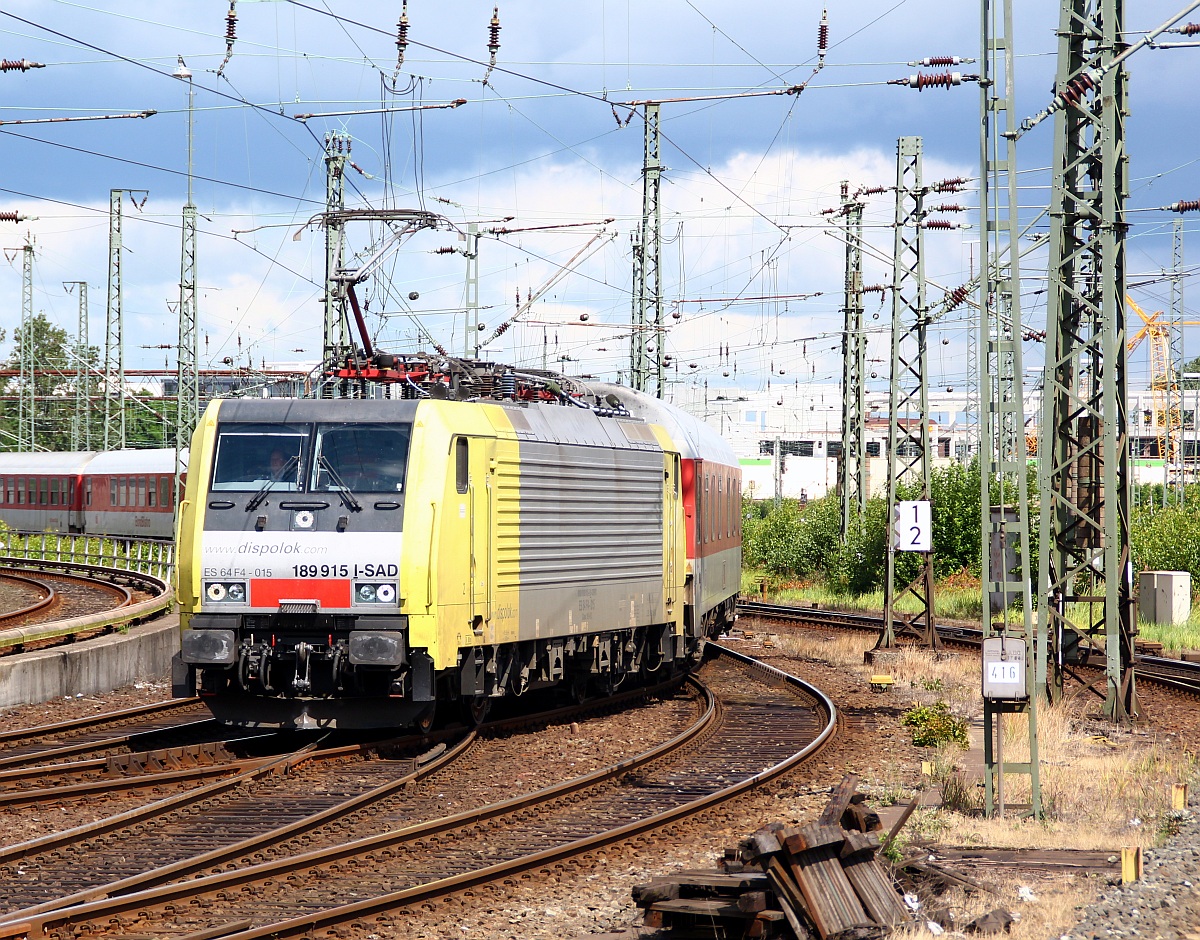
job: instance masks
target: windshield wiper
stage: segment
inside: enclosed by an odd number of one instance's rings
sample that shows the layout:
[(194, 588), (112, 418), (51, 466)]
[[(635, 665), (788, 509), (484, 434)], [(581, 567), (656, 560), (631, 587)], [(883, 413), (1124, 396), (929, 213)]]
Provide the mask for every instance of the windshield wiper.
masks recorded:
[(359, 501), (350, 490), (326, 458), (322, 454), (317, 458), (318, 466), (326, 470), (337, 489), (338, 495), (347, 507), (354, 512), (361, 511), (362, 507)]
[(298, 456), (293, 456), (276, 471), (270, 477), (248, 502), (245, 508), (248, 513), (258, 507), (266, 496), (268, 492), (276, 483), (281, 482), (284, 477), (298, 462)]

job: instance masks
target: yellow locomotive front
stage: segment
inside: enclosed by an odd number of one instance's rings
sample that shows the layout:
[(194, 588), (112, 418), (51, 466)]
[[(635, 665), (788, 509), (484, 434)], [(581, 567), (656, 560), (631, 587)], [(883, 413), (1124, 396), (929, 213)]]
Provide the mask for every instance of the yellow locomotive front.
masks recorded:
[(335, 713), (321, 706), (341, 697), (376, 699), (373, 708), (410, 700), (411, 673), (400, 589), (404, 504), (415, 402), (325, 402), (305, 400), (232, 401), (211, 404), (195, 434), (185, 504), (181, 507), (178, 597), (184, 629), (177, 672), (183, 687), (194, 685), (223, 719), (243, 724), (271, 726), (313, 726), (337, 723)]
[(183, 630), (175, 674), (176, 694), (198, 693), (221, 721), (255, 727), (391, 727), (429, 724), (438, 701), (456, 700), (478, 717), (491, 699), (559, 684), (586, 695), (677, 669), (696, 654), (696, 639), (683, 636), (684, 533), (678, 456), (662, 428), (577, 407), (422, 400), (263, 400), (214, 401), (194, 435), (185, 504), (180, 514), (178, 595)]

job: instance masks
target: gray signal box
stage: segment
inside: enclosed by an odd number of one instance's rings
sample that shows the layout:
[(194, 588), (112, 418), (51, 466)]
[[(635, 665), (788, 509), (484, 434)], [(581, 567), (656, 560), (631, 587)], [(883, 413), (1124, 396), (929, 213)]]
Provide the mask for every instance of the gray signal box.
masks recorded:
[(1028, 698), (1026, 683), (1026, 643), (1023, 638), (1009, 637), (988, 637), (983, 640), (982, 651), (982, 694), (985, 699), (998, 700), (1023, 700)]

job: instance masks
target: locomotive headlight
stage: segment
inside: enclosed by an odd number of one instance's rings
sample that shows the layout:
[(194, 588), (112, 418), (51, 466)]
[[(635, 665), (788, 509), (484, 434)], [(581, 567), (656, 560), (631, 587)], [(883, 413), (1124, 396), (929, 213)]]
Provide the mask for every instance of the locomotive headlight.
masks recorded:
[(396, 605), (398, 598), (397, 584), (388, 582), (362, 582), (356, 581), (353, 585), (353, 602), (357, 605), (370, 605), (375, 604)]
[(236, 662), (237, 654), (236, 638), (234, 630), (220, 629), (190, 629), (182, 631), (181, 642), (181, 658), (184, 663), (206, 665), (210, 664), (230, 665)]
[(247, 584), (243, 581), (214, 581), (204, 583), (203, 592), (206, 599), (210, 602), (216, 604), (220, 603), (229, 604), (244, 604), (247, 600)]

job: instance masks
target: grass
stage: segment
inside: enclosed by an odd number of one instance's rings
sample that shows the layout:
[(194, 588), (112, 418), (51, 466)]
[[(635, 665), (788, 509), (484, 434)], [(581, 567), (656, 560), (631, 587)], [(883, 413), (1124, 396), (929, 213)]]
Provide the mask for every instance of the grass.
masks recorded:
[[(951, 791), (943, 794), (945, 806), (917, 814), (901, 837), (923, 837), (959, 846), (1022, 846), (1112, 850), (1131, 845), (1152, 846), (1170, 833), (1175, 818), (1170, 808), (1172, 783), (1200, 786), (1200, 763), (1194, 755), (1183, 753), (1149, 733), (1119, 729), (1087, 713), (1097, 700), (1079, 698), (1039, 707), (1037, 727), (1042, 798), (1046, 818), (1042, 821), (1015, 819), (988, 819), (971, 812), (957, 812), (947, 806), (975, 811), (984, 807), (983, 781), (962, 778), (967, 755), (954, 745), (928, 751), (934, 771), (929, 784)], [(979, 751), (982, 711), (978, 662), (973, 656), (938, 653), (904, 646), (887, 670), (895, 681), (885, 703), (904, 711), (943, 700), (953, 714), (975, 725), (972, 748)], [(796, 659), (816, 659), (861, 676), (864, 689), (878, 667), (863, 665), (863, 652), (874, 645), (874, 638), (863, 635), (826, 635), (798, 630), (779, 633), (776, 646)], [(1005, 761), (1028, 761), (1028, 719), (1024, 714), (1003, 716)], [(1005, 778), (1006, 802), (1029, 802), (1029, 776), (1009, 773)], [(872, 781), (872, 793), (894, 791), (894, 781)], [(911, 795), (896, 794), (886, 802), (907, 801)]]
[[(926, 750), (933, 770), (926, 786), (941, 790), (942, 806), (919, 810), (900, 833), (899, 848), (921, 839), (961, 847), (1027, 847), (1089, 849), (1116, 853), (1121, 847), (1158, 845), (1173, 832), (1177, 818), (1170, 808), (1172, 783), (1200, 786), (1200, 762), (1149, 733), (1119, 729), (1088, 714), (1095, 700), (1082, 698), (1039, 707), (1037, 731), (1044, 820), (983, 818), (984, 794), (982, 781), (965, 772), (967, 753), (954, 746)], [(948, 892), (919, 913), (917, 923), (896, 935), (904, 940), (933, 940), (924, 920), (936, 909), (952, 909), (958, 929), (980, 914), (999, 906), (1021, 915), (1008, 934), (1014, 940), (1042, 940), (1069, 932), (1093, 897), (1095, 881), (1082, 876), (1056, 874), (1033, 880), (989, 872), (983, 880), (997, 888), (997, 894)], [(895, 684), (880, 703), (903, 711), (943, 700), (954, 714), (974, 723), (972, 747), (979, 754), (982, 711), (977, 658), (904, 647), (887, 669)], [(874, 645), (874, 637), (784, 629), (772, 639), (781, 651), (799, 660), (819, 660), (861, 677), (863, 689), (878, 667), (863, 665), (863, 652)], [(911, 779), (911, 768), (885, 764), (875, 779), (865, 780), (862, 789), (876, 806), (908, 802), (917, 792), (899, 780)], [(1028, 719), (1024, 714), (1003, 716), (1005, 761), (1028, 760)], [(1005, 777), (1006, 801), (1015, 804), (1029, 801), (1029, 776), (1010, 774)], [(1037, 901), (1021, 901), (1017, 888), (1032, 887)]]
[[(949, 891), (918, 912), (917, 923), (893, 934), (901, 940), (934, 940), (935, 936), (925, 925), (930, 915), (937, 910), (948, 910), (954, 915), (954, 930), (959, 931), (974, 918), (995, 908), (1002, 907), (1018, 918), (1008, 933), (1001, 935), (1012, 940), (1043, 940), (1047, 937), (1059, 937), (1069, 932), (1077, 922), (1079, 909), (1092, 902), (1092, 889), (1075, 881), (1072, 876), (1058, 876), (1053, 882), (1047, 879), (1035, 884), (1028, 879), (1019, 879), (1011, 875), (998, 875), (986, 879), (995, 889), (995, 894), (957, 889)], [(1020, 887), (1032, 887), (1036, 898), (1034, 902), (1023, 902), (1018, 893)], [(940, 936), (944, 939), (952, 932), (947, 931)]]

